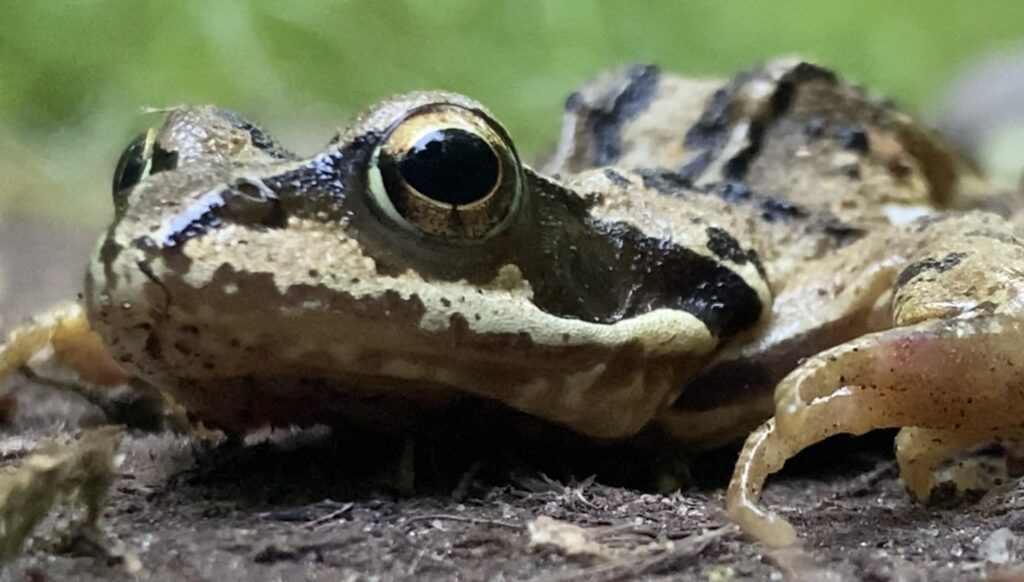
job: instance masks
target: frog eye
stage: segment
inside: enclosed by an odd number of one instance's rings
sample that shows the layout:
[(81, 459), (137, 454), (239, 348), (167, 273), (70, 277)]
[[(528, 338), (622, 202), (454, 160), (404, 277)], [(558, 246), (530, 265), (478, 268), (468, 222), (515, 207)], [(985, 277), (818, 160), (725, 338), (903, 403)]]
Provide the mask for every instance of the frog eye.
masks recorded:
[(128, 196), (132, 188), (149, 175), (177, 167), (177, 154), (162, 149), (156, 139), (157, 133), (156, 129), (151, 129), (138, 136), (125, 148), (119, 159), (114, 173), (112, 189), (115, 211), (118, 215), (122, 214), (127, 205)]
[(520, 202), (520, 167), (516, 153), (503, 129), (481, 112), (449, 104), (433, 104), (414, 109), (390, 127), (374, 155), (369, 174), (370, 190), (377, 208), (401, 225), (435, 236), (457, 239), (482, 239), (503, 229)]

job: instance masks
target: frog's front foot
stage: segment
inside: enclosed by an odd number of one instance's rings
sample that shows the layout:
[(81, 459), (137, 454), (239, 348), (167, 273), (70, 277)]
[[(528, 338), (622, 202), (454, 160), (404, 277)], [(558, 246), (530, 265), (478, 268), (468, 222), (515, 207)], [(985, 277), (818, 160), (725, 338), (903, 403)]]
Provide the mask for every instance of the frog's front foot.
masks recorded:
[(839, 433), (861, 434), (879, 428), (906, 427), (897, 442), (901, 474), (912, 492), (923, 499), (932, 489), (933, 470), (949, 454), (980, 442), (1021, 437), (1024, 414), (1024, 364), (1019, 360), (1024, 342), (1024, 320), (1018, 314), (973, 312), (950, 319), (934, 320), (867, 335), (815, 356), (786, 377), (776, 390), (776, 414), (747, 439), (728, 490), (728, 513), (744, 530), (769, 545), (789, 545), (797, 539), (793, 528), (784, 518), (759, 508), (756, 503), (766, 477), (804, 448)]
[[(4, 344), (0, 345), (0, 385), (18, 371), (46, 384), (69, 389), (102, 409), (110, 422), (148, 429), (166, 426), (177, 429), (182, 428), (178, 419), (168, 415), (169, 408), (162, 394), (156, 389), (133, 378), (118, 365), (107, 352), (100, 337), (92, 329), (81, 305), (67, 302), (36, 318), (34, 322), (12, 330)], [(36, 365), (45, 365), (53, 374), (36, 372)], [(10, 395), (4, 395), (13, 402)]]

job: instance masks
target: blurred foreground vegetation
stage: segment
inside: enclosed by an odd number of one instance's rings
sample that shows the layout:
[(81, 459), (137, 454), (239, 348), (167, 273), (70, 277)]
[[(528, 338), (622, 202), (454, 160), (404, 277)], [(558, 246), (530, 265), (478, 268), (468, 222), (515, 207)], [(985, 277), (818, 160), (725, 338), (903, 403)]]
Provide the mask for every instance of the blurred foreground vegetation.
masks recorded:
[(149, 122), (139, 111), (184, 102), (215, 102), (244, 112), (300, 151), (311, 152), (328, 139), (336, 126), (365, 106), (389, 94), (416, 88), (442, 88), (464, 92), (491, 106), (527, 153), (539, 151), (555, 138), (564, 96), (593, 73), (625, 62), (654, 61), (669, 69), (702, 75), (726, 75), (777, 53), (807, 54), (926, 113), (932, 111), (937, 91), (958, 68), (983, 51), (1015, 47), (1024, 30), (1024, 11), (1015, 0), (969, 3), (933, 1), (752, 2), (525, 0), (353, 0), (330, 2), (217, 1), (139, 2), (128, 0), (0, 1), (0, 208), (70, 217), (93, 229), (104, 223), (109, 211), (107, 192), (113, 162), (127, 141)]

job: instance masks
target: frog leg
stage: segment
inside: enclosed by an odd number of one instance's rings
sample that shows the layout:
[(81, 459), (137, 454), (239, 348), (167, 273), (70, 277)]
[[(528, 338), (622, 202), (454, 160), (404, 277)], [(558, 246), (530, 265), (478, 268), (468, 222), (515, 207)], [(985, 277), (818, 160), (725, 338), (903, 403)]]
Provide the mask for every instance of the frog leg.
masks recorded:
[[(99, 335), (91, 328), (82, 306), (77, 303), (67, 303), (58, 306), (26, 325), (13, 329), (0, 349), (0, 383), (15, 373), (21, 371), (51, 386), (72, 391), (100, 407), (112, 421), (142, 427), (152, 427), (164, 415), (167, 408), (164, 398), (157, 390), (134, 379), (115, 362), (107, 352)], [(61, 371), (58, 379), (34, 373), (32, 366), (41, 360)]]
[(0, 381), (4, 380), (23, 366), (30, 364), (34, 358), (52, 352), (51, 356), (56, 363), (76, 372), (80, 380), (99, 386), (114, 386), (126, 383), (131, 378), (108, 354), (98, 334), (92, 330), (81, 305), (77, 303), (66, 303), (58, 306), (38, 318), (32, 323), (16, 328), (9, 333), (6, 343), (0, 347)]
[[(976, 442), (974, 435), (988, 434), (991, 439), (1014, 433), (1024, 415), (1024, 367), (1015, 367), (1024, 341), (1024, 323), (1017, 315), (984, 313), (930, 321), (867, 335), (816, 355), (784, 378), (776, 390), (776, 415), (747, 438), (727, 494), (728, 513), (745, 530), (770, 545), (787, 545), (796, 541), (795, 531), (785, 519), (756, 506), (766, 476), (780, 469), (787, 460), (811, 444), (840, 433), (859, 435), (874, 429), (911, 426), (943, 430), (964, 435), (935, 450), (947, 453), (960, 446)], [(924, 487), (918, 479), (913, 487)]]

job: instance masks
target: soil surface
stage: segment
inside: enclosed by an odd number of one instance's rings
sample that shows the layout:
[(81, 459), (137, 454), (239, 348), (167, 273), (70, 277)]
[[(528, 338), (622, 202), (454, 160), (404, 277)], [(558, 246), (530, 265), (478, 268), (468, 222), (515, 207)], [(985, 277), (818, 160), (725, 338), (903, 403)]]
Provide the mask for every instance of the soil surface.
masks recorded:
[[(711, 482), (668, 495), (523, 467), (509, 469), (507, 452), (474, 446), (476, 460), (450, 448), (447, 453), (435, 442), (414, 454), (363, 434), (357, 437), (321, 429), (254, 434), (242, 442), (202, 442), (179, 434), (128, 432), (121, 442), (122, 461), (97, 533), (86, 536), (53, 519), (39, 529), (20, 558), (7, 566), (0, 580), (436, 580), (805, 580), (924, 580), (1021, 579), (1024, 571), (1013, 569), (1018, 543), (1015, 533), (1024, 530), (1024, 490), (1016, 483), (996, 489), (978, 502), (951, 508), (924, 507), (911, 501), (897, 477), (893, 460), (884, 453), (892, 433), (855, 441), (840, 439), (808, 452), (769, 487), (765, 501), (791, 518), (803, 536), (802, 547), (776, 551), (750, 541), (730, 526), (722, 508), (724, 473), (732, 454), (724, 451), (694, 459), (696, 469), (706, 468)], [(103, 419), (89, 406), (48, 389), (21, 385), (18, 427), (0, 439), (4, 464), (14, 464), (45, 439)], [(452, 471), (460, 459), (465, 470)], [(409, 474), (417, 476), (410, 492)]]
[[(517, 435), (485, 420), (461, 423), (447, 421), (414, 438), (323, 428), (255, 434), (242, 441), (202, 440), (181, 434), (128, 431), (122, 439), (120, 465), (96, 533), (70, 528), (59, 512), (39, 529), (21, 554), (0, 573), (0, 580), (524, 580), (919, 580), (1024, 579), (1017, 560), (1024, 528), (1024, 488), (1014, 479), (972, 503), (927, 508), (911, 500), (898, 477), (890, 454), (892, 433), (854, 440), (839, 438), (805, 453), (769, 484), (764, 501), (791, 519), (803, 537), (801, 547), (775, 551), (750, 541), (730, 525), (722, 509), (723, 492), (735, 451), (720, 451), (688, 459), (690, 478), (683, 480), (682, 458), (655, 446), (594, 446), (552, 428)], [(12, 425), (0, 432), (0, 464), (14, 466), (44, 441), (104, 423), (103, 413), (73, 395), (15, 378), (20, 410)], [(14, 302), (9, 295), (0, 301), (9, 325), (12, 304), (22, 313), (44, 299), (36, 296)], [(82, 267), (67, 265), (67, 283), (46, 281), (37, 285), (74, 287)], [(0, 250), (0, 275), (27, 272), (16, 265)], [(688, 484), (682, 491), (664, 494), (667, 473)], [(16, 260), (39, 264), (31, 252)]]

